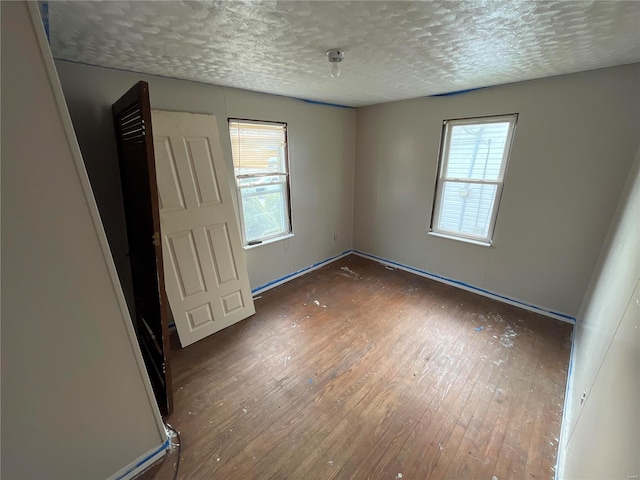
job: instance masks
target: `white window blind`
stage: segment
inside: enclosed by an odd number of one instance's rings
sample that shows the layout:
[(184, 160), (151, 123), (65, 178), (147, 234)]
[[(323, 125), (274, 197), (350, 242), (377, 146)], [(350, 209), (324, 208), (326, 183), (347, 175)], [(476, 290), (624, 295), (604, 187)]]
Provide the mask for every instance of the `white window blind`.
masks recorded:
[(430, 231), (434, 233), (487, 244), (491, 243), (501, 195), (511, 142), (517, 117), (515, 114), (506, 116), (445, 121), (436, 185), (435, 198)]
[(285, 147), (286, 143), (286, 128), (285, 124), (258, 123), (252, 122), (230, 121), (229, 125), (233, 159), (236, 175), (266, 172), (278, 172), (286, 175)]

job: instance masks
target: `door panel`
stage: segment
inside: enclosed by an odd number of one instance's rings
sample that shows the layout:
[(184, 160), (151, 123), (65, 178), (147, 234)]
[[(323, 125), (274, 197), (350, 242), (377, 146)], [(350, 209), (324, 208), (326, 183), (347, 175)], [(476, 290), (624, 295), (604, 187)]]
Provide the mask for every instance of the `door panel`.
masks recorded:
[(231, 242), (226, 224), (220, 224), (206, 227), (209, 250), (212, 258), (218, 288), (228, 281), (239, 280), (236, 266), (233, 257)]
[(180, 184), (175, 163), (175, 159), (171, 151), (169, 139), (165, 138), (154, 139), (155, 158), (157, 171), (157, 177), (159, 194), (160, 212), (176, 210), (184, 210), (186, 206), (181, 184)]
[(189, 296), (206, 291), (204, 279), (193, 236), (193, 231), (188, 231), (166, 236), (166, 245), (168, 246), (169, 254), (175, 275), (175, 280), (179, 286), (181, 296), (183, 301)]
[(160, 216), (163, 234), (162, 245), (168, 259), (165, 268), (166, 288), (181, 343), (184, 347), (255, 313), (238, 225), (234, 211), (215, 119), (214, 116), (152, 110), (158, 176), (158, 185), (161, 202)]
[(213, 205), (217, 205), (221, 203), (214, 167), (213, 159), (210, 151), (208, 139), (204, 138), (186, 138), (184, 139), (194, 184), (197, 202), (199, 207), (203, 207)]

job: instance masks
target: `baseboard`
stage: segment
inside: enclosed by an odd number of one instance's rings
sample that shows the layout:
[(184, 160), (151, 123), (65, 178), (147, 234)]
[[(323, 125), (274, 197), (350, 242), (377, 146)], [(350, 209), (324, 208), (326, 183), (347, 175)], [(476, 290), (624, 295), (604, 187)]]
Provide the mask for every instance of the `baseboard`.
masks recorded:
[(435, 274), (357, 250), (347, 250), (340, 254), (267, 283), (252, 290), (254, 296), (258, 295), (270, 289), (292, 280), (321, 267), (340, 259), (350, 254), (358, 255), (378, 262), (452, 286), (484, 296), (503, 303), (511, 305), (571, 324), (575, 324), (575, 317), (521, 301), (521, 300), (514, 299), (462, 282)]
[[(305, 268), (302, 269), (274, 280), (255, 288), (251, 291), (253, 296), (259, 295), (264, 292), (301, 276), (305, 274), (342, 258), (352, 253), (352, 250), (347, 250), (338, 255), (334, 256)], [(175, 323), (173, 322), (168, 325), (169, 332), (171, 333), (176, 330)]]
[(340, 254), (307, 267), (262, 285), (252, 290), (252, 294), (255, 296), (275, 287), (299, 277), (307, 273), (317, 269), (342, 258), (352, 253), (352, 250), (347, 250)]
[(575, 317), (534, 305), (515, 299), (510, 298), (469, 284), (435, 274), (369, 254), (352, 249), (351, 253), (409, 272), (449, 285), (478, 294), (497, 301), (508, 304), (552, 318), (571, 324), (575, 324)]
[(156, 448), (154, 448), (142, 455), (128, 465), (124, 467), (119, 471), (109, 477), (108, 480), (128, 480), (132, 479), (137, 475), (149, 467), (164, 456), (169, 448), (170, 444), (170, 440), (168, 437), (163, 444)]
[(559, 437), (556, 467), (554, 480), (559, 480), (564, 478), (564, 464), (566, 456), (566, 448), (570, 435), (570, 420), (571, 416), (569, 415), (570, 403), (570, 396), (572, 392), (574, 356), (575, 352), (575, 338), (576, 330), (574, 329), (572, 333), (570, 355), (567, 377), (567, 382), (565, 390), (565, 396), (562, 414), (561, 428)]

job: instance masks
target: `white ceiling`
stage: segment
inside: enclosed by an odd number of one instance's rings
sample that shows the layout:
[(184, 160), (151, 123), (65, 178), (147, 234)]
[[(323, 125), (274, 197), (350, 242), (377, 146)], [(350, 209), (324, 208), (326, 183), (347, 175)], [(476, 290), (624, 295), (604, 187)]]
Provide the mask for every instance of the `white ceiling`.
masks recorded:
[[(640, 62), (640, 1), (550, 1), (477, 0), (440, 2), (392, 1), (230, 1), (52, 2), (48, 3), (51, 46), (54, 57), (73, 61), (350, 106), (359, 106), (482, 87), (636, 62)], [(325, 51), (336, 46), (347, 50), (340, 78), (331, 79)]]

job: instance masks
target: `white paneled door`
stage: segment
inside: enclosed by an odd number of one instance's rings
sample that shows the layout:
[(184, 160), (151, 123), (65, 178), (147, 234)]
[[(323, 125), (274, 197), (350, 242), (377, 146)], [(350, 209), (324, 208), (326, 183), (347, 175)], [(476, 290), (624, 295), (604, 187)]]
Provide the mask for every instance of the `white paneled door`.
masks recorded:
[(255, 313), (238, 225), (234, 210), (219, 139), (216, 118), (210, 115), (152, 110), (152, 122), (159, 200), (166, 289), (171, 309), (182, 346), (186, 346)]

